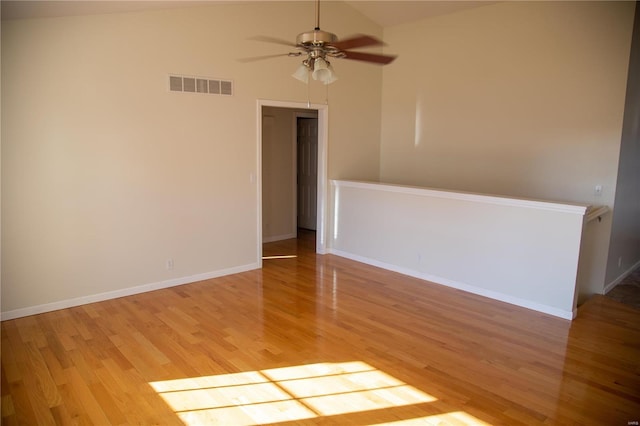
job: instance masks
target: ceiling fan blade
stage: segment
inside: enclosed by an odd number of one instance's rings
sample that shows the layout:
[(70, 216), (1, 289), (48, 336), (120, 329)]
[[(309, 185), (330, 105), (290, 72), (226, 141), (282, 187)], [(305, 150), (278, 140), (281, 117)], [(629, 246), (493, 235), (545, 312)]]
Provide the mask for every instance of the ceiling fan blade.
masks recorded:
[(273, 37), (265, 36), (253, 36), (255, 37), (250, 37), (249, 40), (259, 41), (278, 44), (283, 45), (290, 47), (296, 47), (298, 46), (294, 43), (288, 41)]
[(345, 57), (343, 58), (348, 59), (362, 61), (379, 64), (385, 65), (391, 63), (397, 56), (384, 55), (360, 52), (344, 51)]
[(291, 53), (277, 54), (258, 56), (253, 57), (241, 58), (237, 59), (238, 62), (246, 63), (258, 61), (268, 59), (279, 57), (288, 56), (300, 56), (302, 52), (298, 52), (296, 53)]
[(372, 36), (366, 35), (358, 35), (344, 40), (340, 40), (334, 43), (331, 43), (331, 45), (341, 50), (345, 50), (362, 47), (383, 45), (384, 43)]

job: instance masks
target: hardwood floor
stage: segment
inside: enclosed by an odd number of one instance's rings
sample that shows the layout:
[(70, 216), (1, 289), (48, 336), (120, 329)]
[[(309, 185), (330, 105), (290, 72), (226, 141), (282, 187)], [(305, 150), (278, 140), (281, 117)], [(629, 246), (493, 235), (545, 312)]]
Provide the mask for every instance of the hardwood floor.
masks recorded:
[(312, 234), (305, 233), (305, 239), (266, 244), (264, 269), (113, 300), (2, 322), (2, 423), (35, 425), (56, 424), (289, 424), (543, 424), (624, 425), (640, 420), (640, 312), (605, 297), (596, 297), (581, 306), (577, 319), (571, 322), (332, 256), (314, 255)]
[(640, 267), (626, 277), (614, 288), (610, 292), (606, 294), (606, 296), (640, 310)]

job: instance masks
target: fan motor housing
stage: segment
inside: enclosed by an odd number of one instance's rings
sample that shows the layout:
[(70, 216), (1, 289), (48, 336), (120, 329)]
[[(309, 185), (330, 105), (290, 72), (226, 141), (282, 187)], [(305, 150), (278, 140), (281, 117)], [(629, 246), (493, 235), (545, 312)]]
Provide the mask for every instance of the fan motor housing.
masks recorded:
[(307, 46), (312, 45), (320, 45), (329, 44), (337, 42), (338, 38), (335, 34), (317, 29), (312, 31), (302, 33), (298, 35), (295, 42), (299, 45)]

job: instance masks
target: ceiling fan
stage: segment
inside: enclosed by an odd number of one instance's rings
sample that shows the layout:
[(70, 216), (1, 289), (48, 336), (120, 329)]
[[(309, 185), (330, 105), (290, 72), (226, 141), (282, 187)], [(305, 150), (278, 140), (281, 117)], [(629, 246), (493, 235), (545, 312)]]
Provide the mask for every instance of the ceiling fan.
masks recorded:
[(335, 58), (348, 59), (383, 65), (391, 63), (397, 56), (357, 52), (349, 49), (383, 45), (383, 42), (369, 35), (358, 35), (340, 41), (335, 34), (321, 30), (319, 25), (320, 7), (320, 1), (316, 0), (315, 4), (316, 22), (315, 28), (311, 31), (304, 32), (297, 35), (295, 43), (271, 37), (261, 36), (252, 37), (253, 40), (269, 42), (294, 47), (297, 51), (284, 54), (269, 55), (251, 58), (247, 58), (241, 61), (247, 62), (281, 56), (288, 56), (293, 57), (302, 56), (306, 57), (292, 76), (306, 84), (309, 80), (309, 74), (314, 80), (318, 80), (326, 85), (338, 80), (328, 58)]

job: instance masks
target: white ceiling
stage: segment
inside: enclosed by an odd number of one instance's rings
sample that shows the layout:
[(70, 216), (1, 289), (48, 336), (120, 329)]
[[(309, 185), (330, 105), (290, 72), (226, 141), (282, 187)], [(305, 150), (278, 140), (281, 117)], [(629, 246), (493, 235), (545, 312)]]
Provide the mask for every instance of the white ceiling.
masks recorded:
[[(2, 20), (13, 19), (52, 17), (127, 12), (150, 9), (163, 9), (204, 5), (205, 1), (192, 1), (188, 0), (176, 1), (84, 1), (80, 0), (70, 1), (46, 0), (39, 1), (29, 0), (1, 0), (1, 6)], [(494, 2), (486, 1), (476, 1), (454, 0), (445, 1), (417, 0), (347, 0), (346, 3), (350, 5), (373, 21), (384, 27), (413, 21), (479, 6)], [(213, 0), (207, 1), (226, 2), (231, 1)]]

